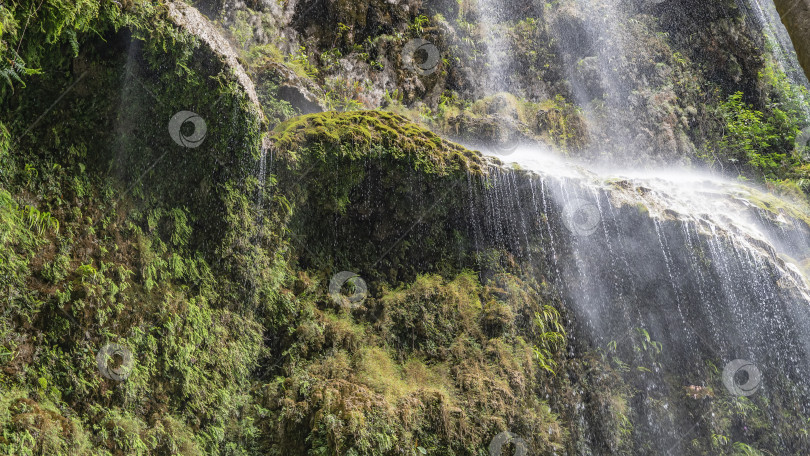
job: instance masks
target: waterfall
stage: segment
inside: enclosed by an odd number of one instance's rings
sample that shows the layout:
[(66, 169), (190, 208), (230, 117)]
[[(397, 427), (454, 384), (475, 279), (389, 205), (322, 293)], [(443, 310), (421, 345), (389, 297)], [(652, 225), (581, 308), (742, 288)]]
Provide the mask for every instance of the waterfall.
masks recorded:
[[(636, 432), (649, 454), (688, 454), (692, 434), (712, 435), (713, 410), (696, 399), (701, 394), (736, 404), (758, 393), (757, 405), (766, 422), (774, 426), (786, 412), (806, 417), (810, 410), (810, 209), (805, 204), (774, 196), (761, 188), (718, 176), (681, 168), (635, 169), (590, 166), (561, 158), (558, 154), (539, 147), (520, 146), (504, 166), (496, 166), (485, 182), (468, 181), (469, 200), (478, 202), (469, 209), (470, 235), (480, 253), (490, 247), (510, 251), (528, 274), (553, 270), (560, 298), (573, 314), (578, 354), (601, 353), (621, 370), (633, 364), (644, 373), (634, 377)], [(632, 94), (651, 88), (647, 76), (626, 45), (637, 39), (628, 29), (629, 15), (626, 2), (576, 0), (567, 4), (576, 20), (549, 24), (556, 34), (573, 96), (584, 112), (589, 130), (604, 139), (597, 147), (611, 157), (647, 154), (655, 145), (631, 132), (648, 114), (631, 103)], [(746, 0), (745, 7), (770, 41), (770, 51), (793, 83), (808, 86), (772, 3), (760, 0)], [(501, 90), (491, 81), (503, 81), (504, 56), (510, 55), (499, 32), (505, 0), (486, 0), (481, 3), (488, 55), (487, 90)], [(591, 446), (579, 449), (580, 454), (609, 454), (617, 451), (597, 438), (599, 423), (581, 409), (576, 417)], [(782, 437), (768, 449), (778, 454), (807, 454), (808, 444)], [(709, 388), (721, 376), (725, 390)], [(624, 116), (605, 116), (606, 107)]]
[(782, 69), (794, 84), (801, 85), (810, 88), (808, 81), (799, 63), (790, 37), (782, 22), (773, 2), (769, 0), (739, 0), (743, 2), (741, 7), (748, 11), (755, 21), (758, 27), (762, 29), (771, 51)]
[(499, 0), (481, 0), (478, 4), (478, 12), (483, 33), (483, 46), (486, 58), (483, 90), (485, 94), (491, 94), (506, 90), (508, 86), (508, 78), (509, 50), (508, 45), (503, 35), (504, 20), (503, 19), (504, 7)]
[[(10, 3), (2, 8), (0, 52), (7, 55), (4, 116), (0, 116), (0, 290), (6, 291), (0, 335), (0, 454), (142, 453), (316, 455), (809, 455), (810, 437), (810, 158), (790, 153), (796, 132), (810, 123), (810, 108), (794, 100), (809, 86), (770, 0), (530, 0), (160, 2), (105, 2), (100, 9), (55, 1)], [(765, 184), (686, 167), (688, 162), (728, 165)], [(440, 136), (452, 134), (488, 148), (483, 157)], [(19, 50), (40, 69), (23, 71)], [(317, 110), (320, 102), (347, 112)]]
[[(629, 125), (640, 124), (639, 111), (630, 105), (631, 93), (646, 84), (646, 77), (633, 63), (625, 42), (629, 38), (622, 26), (628, 22), (618, 0), (610, 0), (602, 2), (592, 2), (585, 0), (574, 1), (577, 16), (581, 21), (583, 30), (573, 30), (558, 27), (556, 32), (561, 38), (559, 42), (562, 51), (567, 79), (572, 81), (572, 91), (577, 104), (583, 108), (589, 129), (603, 134), (607, 141), (600, 144), (603, 153), (609, 151), (617, 154), (648, 149), (649, 145), (631, 136)], [(605, 107), (621, 110), (627, 114), (622, 118), (606, 115)]]
[[(495, 170), (477, 192), (484, 214), (470, 214), (478, 245), (490, 245), (512, 252), (527, 271), (556, 270), (566, 305), (574, 314), (581, 351), (614, 352), (628, 362), (643, 355), (644, 338), (662, 343), (661, 353), (651, 365), (634, 360), (650, 371), (639, 385), (648, 401), (636, 404), (638, 414), (647, 418), (636, 424), (636, 432), (647, 435), (654, 454), (688, 454), (688, 437), (694, 425), (704, 434), (711, 426), (694, 424), (691, 399), (673, 400), (672, 389), (694, 388), (698, 391), (709, 383), (707, 363), (715, 363), (720, 370), (746, 360), (762, 374), (756, 393), (768, 400), (762, 407), (769, 421), (774, 424), (786, 405), (804, 416), (810, 411), (810, 286), (806, 275), (810, 259), (810, 209), (799, 203), (778, 199), (756, 187), (687, 169), (667, 169), (638, 171), (590, 167), (533, 147), (522, 147), (509, 158), (512, 164)], [(714, 390), (712, 395), (732, 401), (740, 394)], [(604, 454), (598, 443), (584, 454)], [(780, 451), (797, 451), (790, 443), (781, 442)]]

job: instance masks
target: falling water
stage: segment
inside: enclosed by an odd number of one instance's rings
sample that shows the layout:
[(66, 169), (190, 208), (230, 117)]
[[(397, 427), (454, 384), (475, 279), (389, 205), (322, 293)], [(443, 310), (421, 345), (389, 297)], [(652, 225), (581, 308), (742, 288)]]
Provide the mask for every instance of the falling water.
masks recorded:
[[(268, 164), (267, 163), (268, 157), (268, 153), (271, 153), (269, 148), (266, 144), (262, 144), (260, 151), (259, 164), (257, 174), (257, 180), (260, 184), (266, 182)], [(264, 190), (261, 186), (257, 191), (257, 206), (261, 206), (263, 201)], [(271, 159), (271, 167), (272, 165), (272, 156)]]
[[(760, 393), (770, 398), (787, 394), (799, 413), (806, 414), (810, 408), (810, 287), (806, 274), (810, 260), (810, 209), (799, 203), (779, 199), (755, 187), (685, 169), (644, 170), (597, 169), (563, 159), (547, 151), (524, 147), (509, 157), (512, 165), (494, 168), (486, 185), (471, 185), (469, 192), (485, 207), (485, 216), (471, 215), (479, 246), (493, 245), (511, 251), (527, 270), (553, 270), (564, 291), (561, 298), (574, 314), (581, 349), (607, 351), (611, 347), (635, 347), (644, 332), (664, 345), (660, 366), (649, 374), (645, 384), (652, 402), (638, 405), (638, 414), (647, 417), (635, 426), (653, 436), (654, 454), (684, 454), (691, 426), (677, 425), (689, 416), (689, 401), (674, 401), (664, 393), (674, 386), (705, 385), (705, 362), (719, 363), (720, 367), (741, 358), (757, 365), (764, 377)], [(777, 419), (779, 408), (775, 406), (764, 411), (772, 421)], [(783, 380), (795, 386), (792, 391), (782, 391)], [(797, 451), (785, 441), (781, 451)]]
[(750, 12), (756, 21), (758, 27), (762, 29), (769, 44), (770, 49), (782, 69), (794, 84), (801, 85), (810, 88), (808, 81), (799, 63), (789, 35), (783, 24), (772, 0), (740, 0), (742, 3), (741, 7)]
[[(762, 374), (763, 413), (773, 425), (786, 410), (807, 417), (810, 407), (810, 209), (802, 203), (787, 200), (750, 185), (685, 169), (634, 170), (591, 166), (562, 159), (559, 155), (536, 147), (522, 147), (508, 157), (509, 165), (495, 166), (484, 183), (468, 178), (470, 234), (479, 253), (490, 248), (508, 250), (527, 272), (551, 271), (560, 299), (573, 314), (575, 350), (623, 355), (626, 362), (642, 365), (644, 338), (662, 343), (661, 355), (637, 387), (642, 392), (634, 406), (636, 414), (635, 431), (650, 454), (686, 454), (692, 434), (711, 435), (713, 414), (695, 411), (696, 403), (670, 393), (687, 387), (699, 391), (710, 383), (710, 365), (722, 369), (741, 360), (755, 365)], [(572, 19), (552, 24), (575, 102), (583, 108), (589, 130), (605, 140), (597, 146), (610, 156), (643, 155), (654, 146), (631, 132), (649, 114), (630, 105), (632, 93), (650, 88), (648, 79), (632, 50), (640, 38), (632, 35), (626, 3), (615, 0), (600, 1), (576, 0), (565, 5)], [(480, 7), (488, 60), (485, 88), (490, 92), (503, 90), (509, 54), (503, 32), (505, 0), (482, 0)], [(740, 0), (771, 41), (770, 50), (792, 82), (807, 86), (788, 37), (770, 1)], [(580, 454), (612, 454), (597, 435), (599, 424), (583, 403), (578, 409), (579, 428), (589, 435), (590, 447), (578, 449)], [(808, 454), (803, 444), (782, 435), (770, 450), (778, 454)], [(711, 393), (733, 401), (737, 395), (732, 389)], [(606, 116), (605, 112), (622, 112), (623, 116)]]
[[(759, 28), (763, 31), (769, 48), (780, 68), (788, 77), (792, 84), (810, 89), (810, 84), (800, 64), (788, 32), (784, 26), (772, 0), (738, 0), (742, 2), (741, 6), (753, 16)], [(810, 120), (810, 106), (804, 102), (800, 104), (806, 120)], [(804, 101), (805, 95), (797, 91), (794, 95)]]
[[(632, 126), (641, 124), (641, 117), (648, 114), (638, 112), (630, 103), (632, 91), (643, 89), (647, 84), (646, 76), (634, 64), (628, 41), (632, 39), (624, 25), (628, 22), (618, 0), (595, 2), (584, 0), (576, 0), (576, 14), (584, 30), (571, 29), (571, 23), (556, 30), (564, 62), (567, 79), (572, 82), (572, 91), (577, 104), (582, 107), (590, 130), (599, 132), (606, 140), (600, 144), (601, 151), (628, 155), (637, 154), (639, 150), (647, 150), (649, 145), (631, 134)], [(621, 117), (607, 115), (605, 108), (610, 108), (627, 114)]]
[(509, 55), (508, 45), (503, 35), (505, 24), (503, 20), (504, 5), (502, 5), (500, 0), (481, 0), (478, 4), (480, 22), (483, 34), (483, 43), (486, 59), (485, 71), (486, 75), (483, 89), (485, 94), (490, 94), (505, 90), (507, 86)]

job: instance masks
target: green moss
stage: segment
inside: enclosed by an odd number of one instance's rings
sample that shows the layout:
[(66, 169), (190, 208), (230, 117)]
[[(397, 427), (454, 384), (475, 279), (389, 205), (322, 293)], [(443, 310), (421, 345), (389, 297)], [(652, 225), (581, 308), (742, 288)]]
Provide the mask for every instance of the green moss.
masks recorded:
[[(800, 193), (798, 194), (794, 191), (788, 193), (783, 191), (783, 196), (779, 197), (770, 192), (758, 191), (750, 187), (745, 187), (741, 192), (741, 196), (747, 201), (753, 204), (775, 220), (779, 219), (784, 220), (781, 216), (786, 216), (795, 221), (803, 223), (806, 227), (810, 228), (810, 210), (804, 196)], [(777, 191), (781, 187), (776, 187)], [(791, 190), (788, 186), (788, 191)]]
[[(270, 293), (278, 268), (258, 246), (263, 242), (243, 243), (246, 232), (272, 243), (251, 209), (257, 188), (250, 164), (258, 162), (260, 122), (240, 88), (201, 44), (162, 18), (159, 5), (145, 3), (125, 12), (114, 2), (65, 4), (45, 2), (25, 38), (26, 61), (42, 63), (43, 75), (12, 93), (3, 91), (0, 141), (0, 288), (11, 293), (0, 313), (0, 454), (212, 454), (229, 445), (235, 455), (234, 435), (253, 428), (237, 425), (237, 410), (249, 407), (250, 375), (261, 352), (262, 328), (253, 313), (260, 304), (271, 306)], [(166, 132), (168, 119), (180, 109), (192, 109), (205, 118), (208, 132), (204, 146), (191, 152), (176, 145)], [(108, 342), (120, 343), (133, 351), (135, 366), (126, 382), (118, 383), (100, 376), (94, 355)], [(78, 45), (78, 60), (64, 59), (66, 46)], [(42, 35), (55, 32), (54, 25), (64, 34), (46, 39)], [(224, 262), (210, 261), (219, 254), (232, 259)]]
[(297, 159), (302, 148), (320, 155), (335, 154), (354, 160), (363, 159), (372, 151), (397, 159), (408, 159), (417, 170), (425, 173), (445, 175), (460, 172), (482, 173), (484, 165), (480, 155), (448, 141), (396, 114), (378, 111), (339, 112), (327, 112), (302, 116), (280, 124), (272, 131), (272, 139), (276, 150), (290, 155), (293, 160)]
[(54, 403), (46, 399), (38, 401), (31, 399), (25, 391), (12, 390), (0, 395), (0, 432), (0, 448), (7, 454), (34, 454), (34, 450), (42, 454), (89, 454), (91, 447), (89, 435), (82, 427), (80, 422), (75, 418), (71, 419), (65, 416)]
[[(277, 381), (283, 388), (268, 388), (265, 400), (272, 405), (269, 416), (260, 423), (277, 431), (271, 435), (271, 454), (282, 454), (289, 450), (304, 451), (303, 441), (310, 442), (312, 450), (334, 454), (380, 454), (409, 453), (421, 446), (430, 454), (475, 454), (487, 448), (493, 436), (508, 426), (525, 437), (531, 446), (539, 451), (561, 450), (567, 438), (561, 419), (540, 397), (543, 376), (533, 358), (531, 346), (510, 321), (508, 331), (491, 338), (488, 320), (482, 319), (482, 301), (492, 299), (492, 288), (482, 285), (476, 274), (464, 272), (447, 279), (437, 275), (421, 275), (413, 283), (379, 292), (374, 299), (380, 316), (362, 329), (347, 319), (362, 320), (361, 314), (336, 316), (327, 311), (316, 310), (315, 319), (324, 325), (322, 341), (307, 335), (305, 339), (333, 349), (332, 354), (325, 356), (294, 343), (285, 377)], [(517, 277), (504, 275), (499, 280), (505, 286), (496, 293), (512, 300), (507, 304), (516, 315), (522, 313), (529, 295), (511, 295), (524, 285)], [(291, 427), (274, 427), (274, 423), (289, 422), (295, 416), (302, 425)]]

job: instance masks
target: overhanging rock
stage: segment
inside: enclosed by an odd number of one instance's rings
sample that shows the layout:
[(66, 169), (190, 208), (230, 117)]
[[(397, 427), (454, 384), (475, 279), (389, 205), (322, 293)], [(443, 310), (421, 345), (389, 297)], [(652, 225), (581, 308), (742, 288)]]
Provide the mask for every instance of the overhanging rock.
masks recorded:
[(810, 78), (810, 0), (775, 0), (776, 7), (781, 19), (788, 31), (790, 35), (800, 63), (804, 70), (809, 80)]
[(203, 14), (193, 7), (181, 2), (168, 2), (168, 8), (169, 18), (177, 25), (206, 44), (210, 49), (232, 73), (258, 111), (260, 118), (264, 117), (254, 84), (238, 60), (236, 53), (230, 44), (219, 32)]

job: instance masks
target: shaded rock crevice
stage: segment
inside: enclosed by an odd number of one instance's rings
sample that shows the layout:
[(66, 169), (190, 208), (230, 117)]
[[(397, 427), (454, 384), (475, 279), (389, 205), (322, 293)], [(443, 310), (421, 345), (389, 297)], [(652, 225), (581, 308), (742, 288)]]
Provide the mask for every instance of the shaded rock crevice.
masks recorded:
[(800, 63), (804, 70), (809, 80), (810, 78), (810, 4), (805, 0), (774, 0), (783, 23), (787, 29), (790, 35)]

